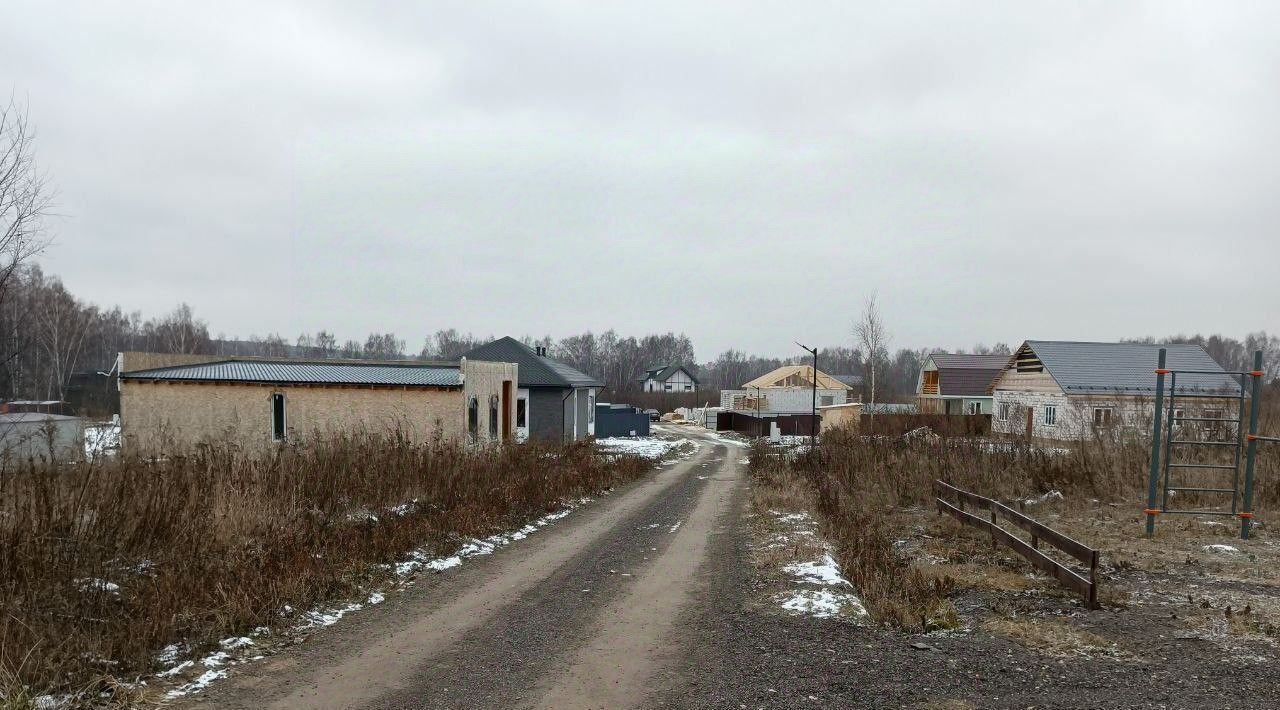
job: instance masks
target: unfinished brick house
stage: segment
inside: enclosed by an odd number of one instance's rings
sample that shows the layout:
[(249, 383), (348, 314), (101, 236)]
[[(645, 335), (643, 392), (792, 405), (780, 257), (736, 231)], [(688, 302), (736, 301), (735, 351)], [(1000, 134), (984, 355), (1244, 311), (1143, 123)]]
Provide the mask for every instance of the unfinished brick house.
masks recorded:
[(1177, 378), (1178, 417), (1217, 419), (1237, 416), (1227, 406), (1236, 406), (1229, 398), (1239, 394), (1239, 386), (1199, 345), (1041, 341), (1025, 341), (990, 387), (994, 405), (993, 432), (1062, 441), (1082, 440), (1108, 431), (1148, 435), (1154, 413), (1155, 371), (1159, 348), (1167, 349), (1168, 367), (1206, 372)]
[(367, 432), (382, 434), (398, 432), (413, 442), (448, 441), (483, 443), (501, 441), (513, 435), (517, 364), (464, 360), (457, 362), (383, 362), (340, 360), (300, 360), (190, 356), (169, 357), (145, 353), (122, 353), (119, 381), (123, 448), (144, 453), (176, 453), (206, 442), (229, 442), (250, 450), (265, 450), (282, 443), (338, 433)]

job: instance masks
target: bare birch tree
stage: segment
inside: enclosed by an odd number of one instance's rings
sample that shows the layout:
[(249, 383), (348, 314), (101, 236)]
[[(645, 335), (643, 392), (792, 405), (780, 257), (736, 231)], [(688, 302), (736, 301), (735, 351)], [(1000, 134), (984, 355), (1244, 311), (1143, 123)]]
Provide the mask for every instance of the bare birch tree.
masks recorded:
[[(15, 277), (26, 262), (44, 250), (48, 243), (44, 230), (44, 220), (51, 208), (52, 192), (46, 177), (39, 172), (34, 155), (34, 134), (25, 109), (12, 100), (5, 106), (0, 106), (0, 310), (8, 303)], [(3, 334), (7, 345), (0, 354), (0, 363), (8, 364), (21, 353), (25, 341), (16, 331)], [(21, 328), (21, 319), (14, 319), (10, 327)]]
[(887, 361), (890, 338), (877, 304), (877, 295), (874, 291), (865, 301), (863, 313), (853, 328), (855, 337), (866, 359), (866, 373), (868, 377), (871, 415), (871, 427), (873, 431), (877, 386), (878, 363)]

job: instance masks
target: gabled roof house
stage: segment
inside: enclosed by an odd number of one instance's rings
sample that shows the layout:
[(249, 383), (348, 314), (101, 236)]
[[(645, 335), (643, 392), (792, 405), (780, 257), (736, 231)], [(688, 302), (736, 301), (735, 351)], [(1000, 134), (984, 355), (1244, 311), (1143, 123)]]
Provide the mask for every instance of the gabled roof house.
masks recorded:
[(514, 338), (507, 336), (478, 347), (467, 353), (465, 357), (483, 360), (515, 363), (519, 369), (518, 389), (516, 395), (516, 435), (521, 439), (532, 437), (546, 439), (572, 441), (594, 435), (594, 427), (597, 395), (604, 385), (595, 378), (548, 357), (545, 348), (533, 348)]
[(649, 368), (639, 380), (643, 392), (696, 392), (699, 383), (691, 368), (680, 365), (665, 365)]
[(1098, 428), (1123, 427), (1140, 430), (1149, 426), (1153, 415), (1158, 351), (1164, 347), (1167, 352), (1167, 368), (1208, 372), (1178, 376), (1176, 393), (1179, 409), (1188, 417), (1223, 418), (1237, 413), (1225, 411), (1231, 402), (1222, 395), (1238, 396), (1239, 386), (1200, 345), (1043, 341), (1025, 341), (991, 385), (994, 413), (992, 431), (1068, 441), (1090, 435)]
[(918, 377), (917, 390), (918, 412), (937, 414), (990, 414), (992, 410), (991, 384), (1009, 362), (1010, 355), (981, 355), (934, 353), (926, 357)]
[(761, 413), (808, 414), (812, 412), (815, 380), (818, 407), (848, 403), (853, 388), (833, 376), (807, 365), (794, 365), (781, 367), (743, 384), (741, 388), (721, 391), (721, 408), (750, 413), (758, 409)]

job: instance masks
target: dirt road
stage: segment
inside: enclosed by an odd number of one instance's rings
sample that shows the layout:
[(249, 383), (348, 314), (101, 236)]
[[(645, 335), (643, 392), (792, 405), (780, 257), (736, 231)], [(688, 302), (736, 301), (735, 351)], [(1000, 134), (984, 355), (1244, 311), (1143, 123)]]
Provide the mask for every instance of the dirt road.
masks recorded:
[(743, 447), (692, 432), (700, 447), (695, 455), (570, 516), (547, 531), (457, 569), (423, 579), (397, 596), (275, 657), (247, 666), (191, 704), (237, 708), (484, 708), (488, 707), (617, 708), (648, 706), (652, 677), (671, 666), (678, 644), (677, 620), (706, 569), (712, 533), (735, 511), (745, 489)]

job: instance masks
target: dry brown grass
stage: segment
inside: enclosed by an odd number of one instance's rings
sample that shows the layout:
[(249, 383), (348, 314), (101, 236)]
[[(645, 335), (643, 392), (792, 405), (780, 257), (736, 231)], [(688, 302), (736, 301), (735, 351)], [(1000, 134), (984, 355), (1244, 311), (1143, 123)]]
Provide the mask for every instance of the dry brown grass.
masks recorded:
[(1077, 628), (1057, 620), (1041, 618), (1020, 617), (987, 619), (981, 626), (986, 631), (1007, 637), (1026, 647), (1048, 654), (1060, 656), (1083, 655), (1103, 655), (1117, 657), (1125, 655), (1114, 643), (1098, 634)]
[[(1054, 451), (1015, 441), (994, 442), (977, 440), (911, 441), (903, 437), (864, 437), (838, 430), (824, 436), (819, 446), (790, 460), (759, 448), (753, 451), (752, 468), (758, 483), (799, 477), (813, 493), (813, 508), (822, 520), (825, 536), (835, 544), (838, 561), (858, 589), (874, 619), (909, 629), (926, 629), (947, 621), (945, 596), (957, 586), (1018, 592), (1040, 586), (1007, 551), (982, 552), (958, 526), (937, 522), (932, 512), (933, 481), (939, 479), (985, 496), (1012, 502), (1057, 489), (1066, 500), (1027, 510), (1047, 525), (1057, 525), (1060, 512), (1073, 521), (1064, 532), (1106, 551), (1118, 536), (1131, 540), (1139, 536), (1150, 446), (1135, 434), (1099, 436)], [(1257, 508), (1261, 517), (1280, 500), (1280, 446), (1259, 449)], [(917, 545), (905, 548), (916, 556), (965, 561), (961, 564), (913, 564), (912, 556), (894, 548), (906, 541)], [(942, 541), (921, 541), (923, 529), (943, 525)], [(1160, 536), (1168, 536), (1187, 524), (1161, 520)], [(1099, 508), (1115, 512), (1106, 519), (1096, 513)], [(1267, 407), (1280, 411), (1279, 395)]]
[(206, 448), (196, 455), (156, 462), (127, 457), (64, 468), (30, 469), (0, 477), (0, 692), (14, 704), (23, 693), (90, 690), (118, 695), (110, 678), (134, 678), (156, 671), (155, 651), (178, 640), (196, 650), (212, 647), (218, 639), (260, 626), (277, 627), (290, 623), (281, 617), (282, 608), (308, 609), (388, 580), (388, 564), (425, 545), (439, 552), (452, 551), (462, 539), (509, 529), (555, 509), (562, 500), (585, 496), (640, 475), (650, 465), (632, 457), (600, 457), (591, 443), (552, 447), (535, 443), (474, 451), (443, 444), (423, 447), (394, 436), (355, 435), (281, 449), (267, 458), (247, 458), (230, 448)]

